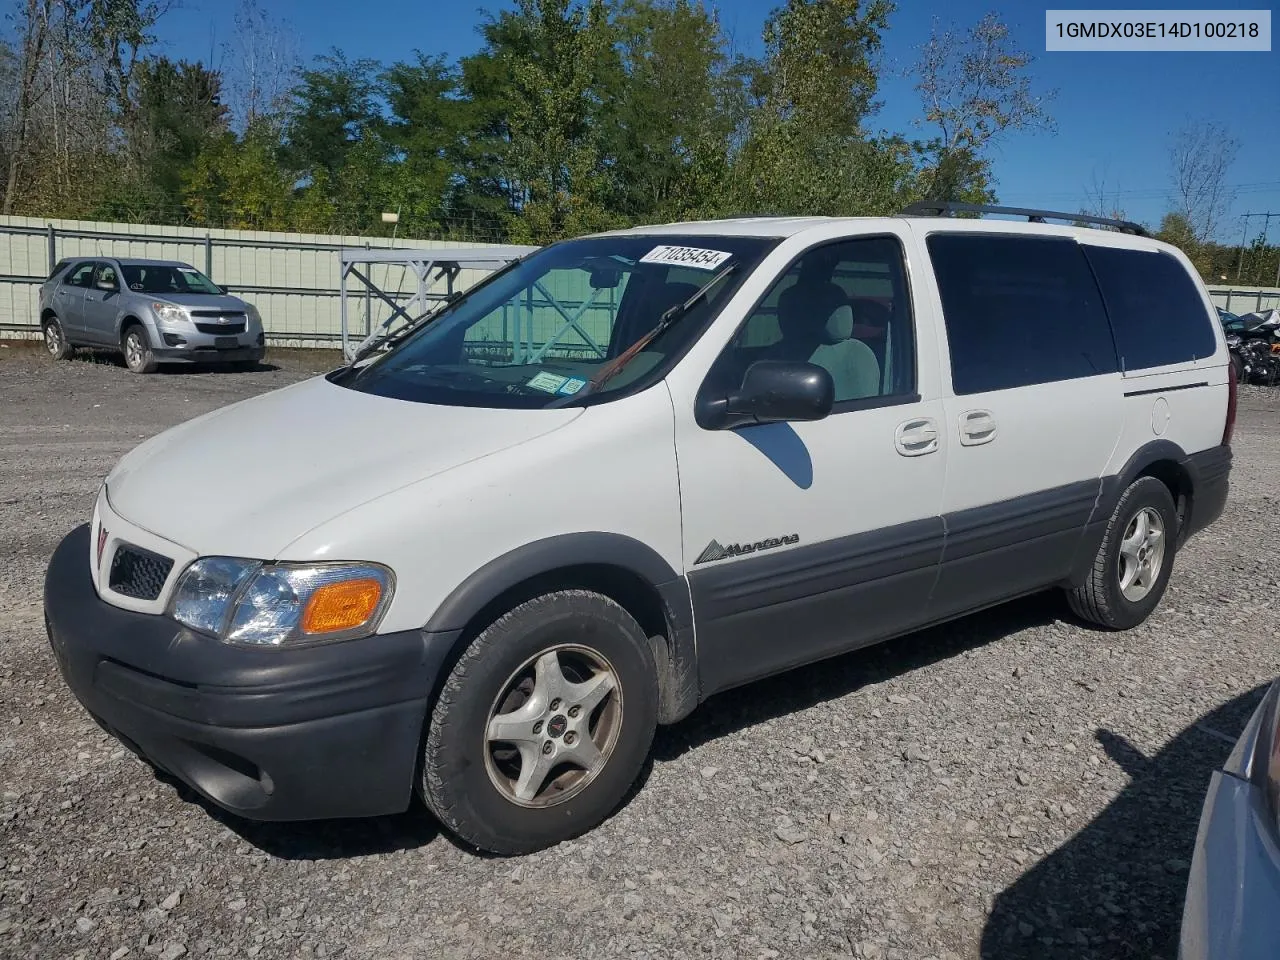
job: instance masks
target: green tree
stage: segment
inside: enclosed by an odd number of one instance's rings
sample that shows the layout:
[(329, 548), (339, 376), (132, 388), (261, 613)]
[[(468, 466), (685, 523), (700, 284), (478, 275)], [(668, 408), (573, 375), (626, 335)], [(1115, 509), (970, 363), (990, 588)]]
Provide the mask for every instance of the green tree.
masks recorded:
[(611, 26), (604, 0), (519, 0), (515, 9), (489, 18), (482, 28), (486, 48), (463, 62), (463, 87), (475, 97), (474, 132), (464, 154), (473, 166), (464, 172), (459, 208), (478, 207), (496, 213), (495, 199), (504, 198), (511, 231), (516, 238), (546, 240), (619, 223), (608, 207), (610, 180), (605, 152), (600, 91), (607, 85), (604, 78), (618, 69)]
[(168, 0), (87, 0), (86, 21), (88, 43), (101, 64), (104, 91), (109, 101), (114, 104), (119, 123), (127, 124), (134, 103), (132, 83), (134, 72), (146, 48), (155, 42), (154, 27), (171, 6)]
[(916, 71), (919, 77), (916, 87), (924, 108), (924, 123), (936, 129), (936, 136), (918, 146), (922, 165), (921, 191), (929, 199), (980, 202), (992, 200), (990, 162), (985, 151), (1012, 130), (1052, 129), (1053, 123), (1046, 107), (1054, 94), (1034, 94), (1027, 70), (1035, 58), (1013, 45), (1007, 26), (992, 12), (962, 34), (952, 28), (940, 29), (936, 21), (930, 40), (924, 45)]
[(302, 71), (293, 94), (292, 109), (286, 132), (287, 144), (285, 155), (290, 166), (308, 176), (313, 176), (322, 169), (333, 182), (343, 166), (350, 151), (368, 137), (379, 122), (376, 77), (378, 63), (367, 59), (349, 61), (340, 50), (335, 49), (314, 59), (312, 68)]
[(620, 215), (630, 218), (678, 219), (718, 209), (727, 179), (734, 137), (744, 121), (746, 105), (741, 72), (727, 54), (727, 40), (715, 15), (697, 0), (624, 0), (615, 21), (621, 68), (604, 78), (604, 153), (611, 158), (614, 206)]
[(294, 199), (294, 179), (281, 163), (280, 146), (268, 129), (251, 126), (242, 140), (226, 133), (200, 155), (184, 178), (183, 195), (187, 207), (196, 222), (208, 225), (245, 229), (281, 230), (291, 228)]
[(766, 54), (750, 78), (754, 106), (748, 122), (746, 140), (735, 162), (732, 179), (732, 202), (744, 212), (797, 214), (859, 214), (891, 212), (909, 181), (912, 167), (907, 147), (899, 138), (869, 136), (866, 123), (876, 107), (878, 84), (877, 58), (892, 6), (885, 0), (790, 0), (771, 16), (765, 27)]
[(398, 62), (382, 73), (380, 80), (390, 116), (378, 128), (389, 154), (382, 192), (386, 206), (400, 213), (400, 228), (407, 233), (420, 235), (427, 231), (443, 229), (446, 207), (456, 177), (460, 142), (467, 132), (471, 115), (468, 103), (459, 96), (459, 74), (441, 59), (418, 54), (415, 63)]
[(168, 220), (181, 218), (183, 179), (202, 152), (214, 144), (228, 129), (228, 111), (221, 101), (221, 76), (198, 63), (174, 62), (164, 57), (143, 59), (133, 71), (133, 100), (125, 133), (128, 164), (115, 183), (107, 189), (95, 215), (113, 218), (140, 215)]

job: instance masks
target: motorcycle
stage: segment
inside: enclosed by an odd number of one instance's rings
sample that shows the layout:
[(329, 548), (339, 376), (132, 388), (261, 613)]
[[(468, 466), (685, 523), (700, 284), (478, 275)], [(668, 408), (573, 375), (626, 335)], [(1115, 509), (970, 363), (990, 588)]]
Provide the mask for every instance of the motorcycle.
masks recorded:
[(1230, 325), (1224, 324), (1228, 349), (1238, 382), (1274, 385), (1280, 378), (1280, 310), (1269, 309), (1236, 317), (1232, 315)]
[(1227, 336), (1226, 341), (1238, 382), (1274, 385), (1280, 377), (1280, 343), (1272, 343), (1270, 337), (1251, 337), (1247, 335), (1232, 334)]

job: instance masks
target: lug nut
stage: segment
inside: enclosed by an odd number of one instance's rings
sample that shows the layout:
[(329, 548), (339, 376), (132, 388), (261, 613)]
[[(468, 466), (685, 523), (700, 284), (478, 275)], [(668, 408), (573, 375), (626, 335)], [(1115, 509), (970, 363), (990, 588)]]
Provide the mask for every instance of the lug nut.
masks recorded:
[(542, 750), (543, 754), (551, 754), (554, 748), (552, 741), (548, 740), (544, 742)]
[(534, 735), (538, 735), (542, 732), (543, 726), (543, 721), (538, 721), (533, 725), (533, 729), (532, 731)]
[(575, 732), (571, 731), (565, 734), (564, 740), (566, 744), (571, 745), (576, 742), (577, 736)]
[(554, 698), (550, 704), (550, 708), (553, 712), (560, 708), (562, 702), (560, 698)]
[(569, 710), (567, 715), (571, 718), (575, 718), (579, 716), (581, 709), (579, 705), (574, 705)]

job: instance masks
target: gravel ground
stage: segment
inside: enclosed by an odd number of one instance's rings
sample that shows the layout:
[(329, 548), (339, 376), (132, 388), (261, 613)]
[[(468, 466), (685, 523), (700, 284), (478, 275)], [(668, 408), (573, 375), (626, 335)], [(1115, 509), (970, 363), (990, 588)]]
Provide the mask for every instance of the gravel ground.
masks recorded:
[(53, 363), (33, 349), (0, 345), (0, 543), (9, 562), (0, 571), (0, 757), (0, 957), (310, 957), (379, 958), (537, 956), (589, 957), (1173, 957), (1188, 864), (1204, 789), (1277, 667), (1274, 546), (1280, 529), (1275, 477), (1280, 468), (1280, 391), (1244, 387), (1228, 515), (1182, 552), (1166, 600), (1147, 625), (1119, 636), (1074, 624), (1057, 596), (1034, 598), (717, 697), (678, 726), (661, 731), (642, 785), (611, 820), (584, 838), (524, 859), (485, 859), (455, 846), (422, 810), (372, 821), (260, 826), (221, 815), (139, 762), (100, 732), (64, 689), (44, 638), (40, 605), (43, 568), (59, 537), (88, 517), (98, 482), (117, 458), (146, 436), (224, 403), (296, 381), (332, 361), (309, 353), (272, 354), (273, 369), (249, 373), (182, 372), (137, 378), (107, 359)]

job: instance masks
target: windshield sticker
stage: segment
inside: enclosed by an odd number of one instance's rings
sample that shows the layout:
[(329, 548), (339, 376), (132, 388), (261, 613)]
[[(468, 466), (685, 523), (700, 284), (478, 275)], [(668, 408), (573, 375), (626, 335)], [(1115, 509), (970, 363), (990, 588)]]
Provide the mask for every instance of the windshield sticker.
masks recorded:
[(586, 385), (586, 381), (580, 378), (569, 378), (559, 387), (556, 393), (562, 395), (574, 395)]
[(639, 262), (678, 265), (699, 269), (714, 270), (730, 258), (731, 253), (699, 248), (667, 245), (660, 245), (641, 257)]
[(527, 387), (554, 394), (563, 387), (569, 378), (544, 371), (539, 373), (527, 382)]

